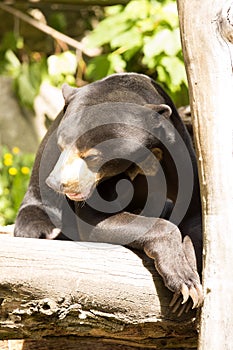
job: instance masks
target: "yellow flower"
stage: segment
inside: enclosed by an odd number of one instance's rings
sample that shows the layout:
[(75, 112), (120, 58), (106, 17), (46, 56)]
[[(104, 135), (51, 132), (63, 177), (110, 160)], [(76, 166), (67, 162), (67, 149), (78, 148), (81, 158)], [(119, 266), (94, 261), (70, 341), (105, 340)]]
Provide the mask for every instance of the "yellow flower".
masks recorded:
[(30, 169), (28, 167), (24, 166), (21, 168), (21, 170), (22, 174), (26, 175), (30, 173)]
[(13, 157), (14, 156), (10, 153), (5, 153), (4, 155), (4, 159), (9, 159), (7, 158), (12, 159)]
[(18, 154), (20, 151), (21, 150), (17, 147), (13, 147), (12, 150), (12, 151), (14, 154)]
[(13, 155), (10, 153), (5, 153), (4, 155), (4, 159), (3, 161), (4, 165), (9, 166), (11, 166), (13, 162)]
[(10, 166), (14, 163), (13, 162), (11, 157), (5, 157), (4, 155), (4, 165), (6, 166)]
[(10, 167), (8, 171), (10, 175), (15, 176), (17, 173), (18, 172), (16, 168), (15, 167), (11, 167), (11, 169)]

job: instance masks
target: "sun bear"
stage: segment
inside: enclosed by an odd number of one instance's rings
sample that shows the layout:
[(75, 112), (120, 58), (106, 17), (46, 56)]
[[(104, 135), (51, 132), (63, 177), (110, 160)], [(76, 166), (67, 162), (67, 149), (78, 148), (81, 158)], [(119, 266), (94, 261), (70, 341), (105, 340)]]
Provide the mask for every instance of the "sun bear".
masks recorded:
[(133, 248), (142, 250), (152, 259), (165, 284), (174, 294), (173, 305), (181, 295), (184, 303), (191, 299), (195, 308), (201, 305), (202, 294), (199, 276), (202, 258), (202, 234), (201, 207), (196, 159), (191, 139), (172, 101), (158, 84), (145, 75), (133, 73), (122, 73), (109, 76), (101, 80), (80, 88), (74, 88), (67, 85), (62, 86), (65, 103), (64, 110), (60, 113), (48, 131), (38, 150), (29, 186), (19, 210), (15, 225), (15, 236), (54, 239), (65, 239), (120, 244)]

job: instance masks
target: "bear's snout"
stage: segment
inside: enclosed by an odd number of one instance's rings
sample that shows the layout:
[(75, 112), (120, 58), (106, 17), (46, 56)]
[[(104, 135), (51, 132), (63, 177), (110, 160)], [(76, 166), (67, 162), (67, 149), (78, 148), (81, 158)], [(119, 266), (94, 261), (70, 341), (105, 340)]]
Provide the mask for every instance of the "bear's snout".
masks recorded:
[(97, 183), (97, 173), (95, 173), (89, 169), (85, 161), (81, 158), (72, 150), (68, 149), (63, 151), (60, 156), (54, 168), (46, 180), (47, 185), (55, 191), (67, 195), (70, 199), (78, 201), (83, 200), (90, 196)]

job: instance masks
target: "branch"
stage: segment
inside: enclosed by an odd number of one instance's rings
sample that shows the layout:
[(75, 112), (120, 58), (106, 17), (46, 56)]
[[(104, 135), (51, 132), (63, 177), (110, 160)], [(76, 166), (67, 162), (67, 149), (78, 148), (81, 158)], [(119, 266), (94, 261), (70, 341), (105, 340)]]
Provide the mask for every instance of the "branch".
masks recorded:
[(61, 41), (74, 48), (80, 51), (85, 53), (86, 55), (92, 57), (90, 56), (96, 55), (96, 50), (94, 49), (86, 49), (84, 45), (76, 40), (62, 33), (43, 23), (23, 13), (23, 12), (12, 7), (2, 3), (0, 3), (0, 9), (1, 9), (9, 13), (34, 27), (52, 37), (57, 40)]
[(113, 344), (122, 344), (155, 348), (168, 348), (194, 347), (196, 343), (195, 316), (194, 311), (179, 318), (169, 310), (169, 302), (172, 294), (165, 288), (161, 279), (155, 271), (152, 261), (143, 255), (141, 256), (123, 247), (106, 244), (40, 240), (8, 237), (4, 235), (0, 239), (0, 338), (5, 339), (26, 338), (35, 339), (72, 336), (77, 337), (76, 342), (85, 340), (95, 344), (101, 341)]
[[(55, 0), (57, 1), (51, 0), (37, 0), (36, 3), (47, 4), (55, 4), (53, 3), (60, 4), (66, 4), (83, 5), (81, 6), (88, 5), (86, 6), (91, 5), (106, 6), (122, 4), (126, 4), (131, 0)], [(27, 2), (32, 3), (36, 1), (34, 0), (26, 0), (23, 2), (27, 3)], [(16, 0), (13, 2), (17, 2)], [(21, 0), (22, 3), (23, 1)]]

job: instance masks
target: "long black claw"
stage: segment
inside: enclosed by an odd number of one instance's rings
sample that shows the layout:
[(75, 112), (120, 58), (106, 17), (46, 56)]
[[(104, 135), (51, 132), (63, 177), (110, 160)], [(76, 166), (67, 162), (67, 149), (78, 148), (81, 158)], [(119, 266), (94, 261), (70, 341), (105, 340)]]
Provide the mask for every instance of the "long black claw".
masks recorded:
[(181, 305), (181, 307), (177, 315), (179, 318), (181, 316), (186, 309), (187, 305), (185, 304), (183, 305)]
[(170, 307), (173, 307), (176, 303), (177, 301), (180, 297), (180, 293), (174, 293), (173, 297), (170, 303), (169, 304)]

